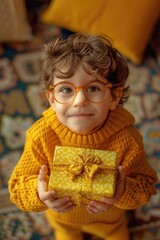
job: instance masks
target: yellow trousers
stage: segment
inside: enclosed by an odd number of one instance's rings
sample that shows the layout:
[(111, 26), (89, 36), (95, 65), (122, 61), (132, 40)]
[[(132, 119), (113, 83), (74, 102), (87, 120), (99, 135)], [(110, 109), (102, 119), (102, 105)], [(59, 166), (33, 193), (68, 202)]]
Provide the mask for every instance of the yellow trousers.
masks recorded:
[(125, 217), (120, 221), (116, 223), (109, 224), (103, 223), (79, 224), (81, 225), (75, 224), (65, 224), (54, 220), (49, 216), (46, 215), (49, 222), (53, 228), (55, 233), (56, 240), (83, 240), (83, 232), (91, 234), (100, 237), (105, 240), (129, 240), (129, 232), (127, 228), (127, 223)]

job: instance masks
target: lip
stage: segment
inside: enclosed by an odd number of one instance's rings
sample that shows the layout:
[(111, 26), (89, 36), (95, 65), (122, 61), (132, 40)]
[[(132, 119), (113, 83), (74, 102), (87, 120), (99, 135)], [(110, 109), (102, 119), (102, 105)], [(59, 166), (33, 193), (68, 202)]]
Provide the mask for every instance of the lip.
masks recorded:
[(74, 118), (78, 117), (76, 118), (81, 117), (88, 117), (93, 116), (93, 114), (83, 113), (79, 113), (75, 114), (72, 114), (67, 117), (76, 117)]

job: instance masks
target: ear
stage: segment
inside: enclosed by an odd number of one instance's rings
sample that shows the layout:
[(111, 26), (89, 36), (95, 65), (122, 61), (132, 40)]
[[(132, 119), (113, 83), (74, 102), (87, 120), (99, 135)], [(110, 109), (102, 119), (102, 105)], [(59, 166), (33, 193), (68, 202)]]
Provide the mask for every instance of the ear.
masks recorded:
[(123, 89), (124, 88), (120, 87), (115, 90), (113, 91), (112, 89), (112, 93), (110, 94), (112, 94), (112, 98), (110, 106), (110, 110), (115, 110), (115, 109), (117, 106), (122, 96), (123, 90)]
[(46, 92), (46, 96), (50, 105), (50, 107), (51, 105), (53, 109), (54, 107), (54, 98), (52, 93), (50, 92), (52, 91), (47, 90)]

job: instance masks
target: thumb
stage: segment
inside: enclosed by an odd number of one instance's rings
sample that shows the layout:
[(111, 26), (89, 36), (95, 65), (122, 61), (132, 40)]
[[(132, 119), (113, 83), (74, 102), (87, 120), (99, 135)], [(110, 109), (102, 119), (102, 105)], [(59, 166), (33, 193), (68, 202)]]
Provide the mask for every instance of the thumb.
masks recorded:
[(38, 186), (37, 186), (39, 194), (42, 193), (46, 192), (48, 187), (48, 181), (47, 170), (48, 172), (46, 165), (42, 165), (38, 176)]
[(38, 180), (41, 181), (45, 180), (46, 179), (48, 170), (46, 165), (42, 165), (40, 171), (39, 170)]
[(115, 193), (114, 197), (110, 198), (104, 197), (103, 196), (102, 201), (108, 204), (114, 204), (117, 200), (118, 202), (118, 200), (122, 194), (124, 190), (125, 180), (125, 173), (122, 166), (119, 166), (118, 169), (118, 177), (116, 185)]
[(119, 181), (126, 179), (125, 178), (125, 173), (122, 166), (120, 166), (122, 165), (118, 166), (118, 177)]

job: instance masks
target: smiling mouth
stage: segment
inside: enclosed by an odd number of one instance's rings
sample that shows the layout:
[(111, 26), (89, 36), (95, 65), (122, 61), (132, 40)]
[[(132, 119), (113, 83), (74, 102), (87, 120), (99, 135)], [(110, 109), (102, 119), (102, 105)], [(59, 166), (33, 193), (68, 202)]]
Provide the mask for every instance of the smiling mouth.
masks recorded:
[(92, 114), (84, 114), (80, 113), (82, 114), (76, 114), (70, 115), (67, 117), (89, 117), (94, 115)]

